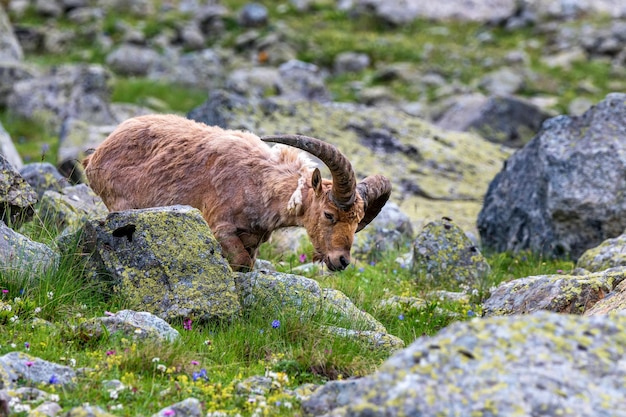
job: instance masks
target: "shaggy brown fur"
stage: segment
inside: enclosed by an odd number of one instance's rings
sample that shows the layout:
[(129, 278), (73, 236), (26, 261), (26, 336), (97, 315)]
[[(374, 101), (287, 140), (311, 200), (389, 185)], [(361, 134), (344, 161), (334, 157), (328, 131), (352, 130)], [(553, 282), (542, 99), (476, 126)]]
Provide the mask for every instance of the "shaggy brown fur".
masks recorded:
[(315, 259), (326, 263), (331, 270), (343, 269), (350, 263), (350, 250), (357, 227), (364, 217), (366, 201), (357, 192), (355, 204), (348, 210), (340, 210), (329, 198), (333, 181), (322, 179), (318, 170), (312, 168), (310, 160), (293, 148), (280, 145), (271, 148), (256, 136), (248, 132), (228, 130), (210, 126), (172, 115), (150, 115), (133, 118), (124, 122), (83, 162), (90, 185), (112, 211), (182, 204), (198, 208), (223, 248), (224, 253), (234, 270), (248, 270), (253, 266), (259, 245), (268, 239), (272, 231), (286, 226), (305, 226), (316, 251)]

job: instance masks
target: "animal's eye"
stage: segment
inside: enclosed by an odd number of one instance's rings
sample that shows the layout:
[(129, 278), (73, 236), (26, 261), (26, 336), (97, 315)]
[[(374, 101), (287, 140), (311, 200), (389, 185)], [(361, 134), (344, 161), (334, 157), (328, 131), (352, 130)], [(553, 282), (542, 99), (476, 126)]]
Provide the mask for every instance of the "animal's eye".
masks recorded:
[(324, 214), (325, 218), (331, 221), (334, 221), (334, 217), (332, 213), (326, 212), (324, 212)]

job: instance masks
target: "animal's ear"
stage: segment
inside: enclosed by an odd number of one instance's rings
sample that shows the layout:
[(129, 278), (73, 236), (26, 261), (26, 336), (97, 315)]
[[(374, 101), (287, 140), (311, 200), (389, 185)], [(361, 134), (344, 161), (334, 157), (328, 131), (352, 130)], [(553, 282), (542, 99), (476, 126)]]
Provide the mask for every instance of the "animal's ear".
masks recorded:
[(322, 180), (320, 171), (317, 167), (313, 172), (311, 181), (312, 187), (314, 191), (317, 196), (321, 195), (322, 189)]

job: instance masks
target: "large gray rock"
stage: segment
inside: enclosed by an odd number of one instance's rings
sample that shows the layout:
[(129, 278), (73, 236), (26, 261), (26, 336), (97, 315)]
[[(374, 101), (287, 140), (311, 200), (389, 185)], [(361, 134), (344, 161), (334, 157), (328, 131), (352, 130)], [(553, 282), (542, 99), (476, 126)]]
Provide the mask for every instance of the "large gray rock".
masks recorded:
[(35, 242), (23, 235), (6, 226), (4, 222), (0, 221), (0, 269), (4, 272), (13, 272), (29, 274), (41, 273), (41, 272), (55, 268), (58, 264), (59, 260), (59, 255), (49, 247), (43, 243)]
[(34, 119), (40, 122), (44, 122), (53, 129), (59, 129), (64, 119), (71, 117), (87, 121), (93, 124), (100, 125), (113, 124), (115, 121), (109, 106), (110, 99), (109, 72), (99, 65), (71, 64), (50, 69), (47, 74), (40, 77), (20, 81), (15, 85), (11, 94), (8, 99), (8, 107), (12, 113), (28, 119)]
[(0, 357), (0, 388), (16, 388), (19, 378), (31, 384), (49, 384), (52, 377), (55, 376), (55, 383), (70, 386), (75, 383), (76, 374), (72, 368), (54, 363), (20, 352), (11, 352)]
[(483, 304), (483, 314), (487, 316), (492, 315), (526, 314), (542, 310), (546, 310), (559, 313), (578, 314), (584, 313), (605, 297), (621, 282), (626, 278), (626, 268), (616, 268), (611, 270), (578, 276), (558, 274), (526, 277), (503, 283), (497, 287)]
[(415, 239), (413, 246), (413, 258), (412, 269), (419, 274), (420, 278), (435, 284), (444, 286), (448, 289), (460, 289), (466, 291), (480, 288), (491, 269), (485, 258), (477, 247), (456, 224), (446, 217), (439, 221), (427, 224)]
[(218, 53), (212, 49), (204, 49), (184, 54), (180, 54), (169, 48), (153, 63), (148, 68), (147, 77), (152, 79), (184, 86), (211, 90), (223, 86), (226, 71), (225, 70), (220, 57)]
[(626, 201), (622, 197), (626, 191), (626, 104), (626, 94), (614, 93), (579, 117), (560, 116), (546, 121), (537, 136), (509, 159), (490, 185), (478, 218), (478, 226), (483, 246), (500, 251), (516, 251), (528, 249), (551, 256), (569, 256), (575, 260), (586, 250), (599, 244), (606, 239), (620, 235), (626, 227)]
[(61, 230), (68, 228), (72, 231), (79, 229), (87, 220), (105, 218), (109, 212), (107, 208), (100, 197), (94, 193), (92, 189), (83, 183), (78, 185), (65, 187), (60, 190), (50, 190), (45, 192), (40, 202), (39, 210), (39, 214), (41, 218), (54, 224)]
[(20, 81), (28, 79), (32, 79), (35, 75), (35, 72), (28, 65), (18, 61), (0, 60), (0, 106), (6, 106), (7, 104), (8, 98), (12, 91), (15, 84)]
[(332, 335), (360, 340), (378, 349), (393, 350), (404, 346), (404, 341), (388, 333), (384, 326), (368, 313), (360, 309), (341, 292), (329, 288), (323, 289), (315, 280), (296, 275), (256, 270), (249, 273), (238, 273), (236, 279), (245, 309), (260, 309), (266, 313), (269, 320), (277, 315), (296, 315), (303, 320), (319, 320), (323, 330)]
[(168, 341), (172, 342), (178, 339), (180, 336), (179, 332), (162, 319), (148, 312), (141, 312), (129, 310), (121, 310), (114, 314), (112, 313), (104, 317), (98, 317), (81, 323), (78, 328), (77, 331), (81, 340), (86, 341), (92, 339), (98, 339), (104, 335), (111, 335), (117, 332), (126, 337), (133, 339), (143, 339), (150, 338), (157, 342), (162, 341)]
[(481, 94), (474, 94), (454, 98), (450, 100), (443, 114), (436, 119), (436, 125), (448, 130), (467, 131), (474, 132), (490, 141), (517, 148), (522, 147), (532, 139), (540, 129), (541, 125), (550, 115), (527, 101), (511, 96), (502, 97), (498, 96), (486, 97)]
[(0, 155), (4, 156), (8, 163), (12, 165), (15, 169), (19, 170), (23, 167), (23, 162), (21, 157), (18, 152), (9, 134), (0, 123)]
[(214, 318), (230, 319), (241, 311), (231, 269), (221, 254), (221, 248), (198, 210), (187, 206), (167, 207), (117, 212), (110, 213), (105, 220), (95, 220), (86, 224), (83, 233), (85, 251), (92, 253), (92, 265), (107, 275), (103, 279), (112, 280), (115, 290), (123, 293), (133, 308), (152, 313), (165, 320), (189, 318), (203, 320)]
[(21, 61), (23, 58), (23, 51), (15, 35), (10, 21), (2, 5), (0, 5), (0, 62), (11, 61)]
[(32, 188), (2, 154), (0, 154), (0, 219), (13, 227), (18, 228), (22, 222), (30, 220), (34, 213), (33, 206), (37, 201), (37, 194)]
[(20, 169), (20, 174), (38, 194), (38, 198), (40, 199), (46, 191), (51, 190), (59, 192), (64, 188), (70, 185), (67, 179), (59, 173), (55, 166), (47, 162), (41, 162), (39, 163), (31, 163), (27, 164)]
[(157, 63), (159, 59), (159, 53), (153, 49), (145, 46), (130, 44), (123, 44), (116, 48), (107, 56), (106, 61), (107, 65), (115, 72), (121, 75), (130, 76), (143, 76), (147, 75), (151, 67)]
[(328, 382), (302, 404), (307, 415), (328, 417), (439, 416), (551, 416), (570, 415), (580, 417), (626, 417), (626, 400), (623, 394), (623, 381), (626, 376), (626, 315), (584, 317), (543, 312), (527, 316), (495, 317), (452, 324), (433, 337), (421, 337), (407, 348), (395, 354), (383, 364), (375, 374), (357, 380)]
[(626, 253), (624, 249), (626, 245), (626, 234), (622, 234), (615, 238), (608, 239), (596, 247), (587, 250), (577, 259), (576, 267), (591, 272), (598, 272), (606, 270), (610, 268), (626, 266)]

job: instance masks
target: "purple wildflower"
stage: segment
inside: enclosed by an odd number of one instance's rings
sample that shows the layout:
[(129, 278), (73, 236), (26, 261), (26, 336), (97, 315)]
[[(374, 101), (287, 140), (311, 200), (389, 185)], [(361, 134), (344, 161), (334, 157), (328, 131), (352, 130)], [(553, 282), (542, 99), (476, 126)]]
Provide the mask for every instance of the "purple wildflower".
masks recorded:
[(403, 314), (400, 314), (398, 317), (399, 320), (404, 320), (404, 318), (405, 318)]
[(171, 409), (166, 409), (168, 410), (163, 411), (163, 416), (170, 417), (175, 415), (176, 414), (175, 410)]
[(188, 330), (192, 330), (192, 320), (189, 318), (188, 318), (184, 320), (183, 325), (184, 329), (190, 331)]
[(60, 382), (57, 376), (53, 374), (50, 378), (49, 380), (49, 384), (56, 384)]
[(299, 255), (299, 259), (300, 263), (302, 263), (306, 262), (307, 258), (307, 255), (303, 253)]
[(276, 329), (280, 327), (280, 321), (276, 319), (277, 320), (273, 320), (271, 324), (272, 328)]
[(25, 364), (27, 367), (30, 367), (34, 365), (34, 362), (32, 361), (26, 361)]
[(30, 344), (29, 342), (25, 342), (24, 345), (26, 350), (29, 350), (30, 348)]
[(115, 355), (116, 353), (116, 351), (114, 350), (108, 350), (107, 352), (106, 350), (106, 355), (109, 356)]
[(199, 379), (209, 380), (209, 378), (207, 372), (205, 368), (203, 368), (198, 372), (194, 372), (192, 375), (192, 379), (193, 381), (197, 381)]

